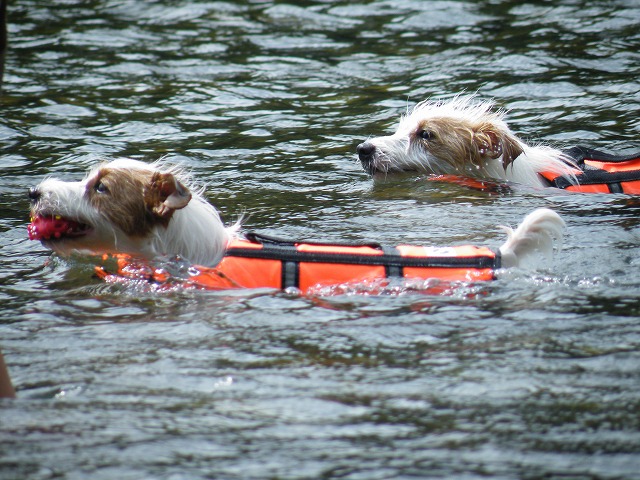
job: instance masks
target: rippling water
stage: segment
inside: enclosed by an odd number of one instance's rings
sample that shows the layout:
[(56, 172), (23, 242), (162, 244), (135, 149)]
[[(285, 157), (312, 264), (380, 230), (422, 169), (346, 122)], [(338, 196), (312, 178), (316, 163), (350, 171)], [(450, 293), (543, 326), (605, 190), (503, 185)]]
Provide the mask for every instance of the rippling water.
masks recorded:
[[(399, 0), (290, 2), (84, 1), (44, 2), (24, 0), (9, 5), (10, 44), (0, 105), (0, 265), (0, 344), (17, 390), (17, 400), (0, 400), (0, 477), (13, 479), (264, 478), (537, 478), (606, 479), (637, 478), (640, 470), (640, 200), (622, 195), (570, 195), (528, 190), (490, 194), (408, 175), (372, 182), (355, 160), (355, 145), (369, 136), (390, 132), (404, 109), (423, 99), (473, 92), (510, 110), (509, 123), (523, 138), (565, 146), (581, 144), (623, 154), (640, 150), (640, 32), (640, 8), (636, 1), (435, 1)], [(470, 242), (498, 246), (501, 235), (494, 225), (515, 223), (535, 207), (549, 206), (562, 213), (568, 225), (566, 242), (552, 269), (538, 272), (507, 272), (491, 284), (465, 286), (446, 296), (389, 293), (381, 296), (306, 297), (271, 291), (153, 293), (99, 283), (87, 259), (62, 260), (26, 238), (27, 188), (48, 175), (77, 179), (99, 159), (118, 155), (150, 161), (162, 156), (190, 167), (229, 224), (244, 213), (247, 228), (282, 236), (445, 244)]]

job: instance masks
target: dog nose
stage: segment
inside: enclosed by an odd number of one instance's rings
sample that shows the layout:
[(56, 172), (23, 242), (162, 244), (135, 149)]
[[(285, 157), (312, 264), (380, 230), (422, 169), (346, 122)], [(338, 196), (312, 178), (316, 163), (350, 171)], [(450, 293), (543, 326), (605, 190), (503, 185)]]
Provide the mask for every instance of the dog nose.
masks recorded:
[(28, 194), (29, 198), (33, 204), (34, 203), (37, 202), (40, 198), (41, 197), (41, 193), (39, 189), (35, 187), (31, 187), (29, 190)]
[(375, 145), (370, 142), (366, 141), (359, 144), (356, 149), (359, 158), (361, 162), (369, 162), (373, 156), (376, 149)]
[(373, 175), (376, 173), (375, 160), (376, 147), (372, 142), (366, 141), (357, 146), (356, 149), (359, 159), (362, 165), (363, 169), (371, 175)]

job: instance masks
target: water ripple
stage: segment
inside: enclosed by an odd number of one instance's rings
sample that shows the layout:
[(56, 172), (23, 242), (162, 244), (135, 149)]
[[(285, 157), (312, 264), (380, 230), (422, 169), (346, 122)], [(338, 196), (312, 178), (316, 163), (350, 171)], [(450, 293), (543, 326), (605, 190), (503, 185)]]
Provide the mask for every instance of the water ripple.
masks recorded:
[[(126, 0), (45, 2), (27, 0), (9, 3), (9, 46), (0, 105), (0, 232), (0, 322), (2, 351), (18, 390), (18, 400), (2, 400), (0, 478), (400, 478), (432, 476), (446, 478), (636, 478), (640, 451), (638, 412), (640, 223), (638, 199), (622, 195), (568, 195), (560, 192), (513, 189), (492, 194), (429, 181), (425, 176), (403, 175), (373, 181), (361, 170), (354, 147), (368, 137), (392, 133), (402, 113), (424, 98), (447, 98), (466, 90), (507, 109), (510, 127), (528, 141), (567, 146), (582, 144), (612, 152), (640, 151), (638, 5), (629, 1), (543, 3), (396, 0), (299, 2)], [(190, 168), (229, 224), (245, 213), (245, 227), (284, 237), (445, 245), (465, 243), (499, 245), (503, 238), (496, 225), (513, 225), (534, 207), (555, 207), (569, 224), (564, 246), (551, 268), (540, 272), (502, 271), (492, 283), (455, 285), (436, 295), (433, 282), (343, 285), (305, 297), (295, 290), (200, 292), (106, 285), (93, 276), (95, 259), (54, 257), (26, 237), (29, 203), (26, 189), (48, 176), (79, 180), (91, 164), (123, 154), (147, 161), (163, 157)]]

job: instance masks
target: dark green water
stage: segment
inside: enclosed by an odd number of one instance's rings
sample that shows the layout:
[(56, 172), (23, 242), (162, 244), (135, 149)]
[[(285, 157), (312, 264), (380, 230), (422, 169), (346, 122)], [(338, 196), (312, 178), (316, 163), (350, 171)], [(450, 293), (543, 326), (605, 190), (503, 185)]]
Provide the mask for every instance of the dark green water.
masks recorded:
[[(0, 110), (0, 344), (18, 392), (17, 400), (0, 400), (0, 479), (263, 479), (517, 478), (640, 479), (640, 200), (618, 195), (568, 195), (526, 190), (494, 195), (405, 175), (375, 183), (363, 173), (355, 157), (355, 146), (368, 136), (390, 133), (404, 109), (426, 98), (473, 91), (510, 110), (510, 126), (526, 139), (564, 146), (580, 144), (622, 153), (640, 150), (640, 5), (635, 1), (434, 1), (400, 0), (291, 2), (77, 1), (14, 1), (9, 4), (9, 46)], [(151, 161), (163, 156), (188, 166), (206, 187), (206, 194), (230, 224), (244, 213), (246, 227), (281, 236), (445, 245), (469, 242), (498, 246), (502, 235), (494, 226), (515, 223), (535, 207), (549, 206), (561, 213), (569, 226), (564, 247), (550, 271), (507, 273), (491, 284), (465, 287), (448, 296), (400, 295), (309, 298), (269, 291), (153, 293), (105, 285), (93, 278), (90, 261), (58, 259), (27, 238), (28, 188), (49, 175), (78, 180), (99, 159), (119, 156)]]

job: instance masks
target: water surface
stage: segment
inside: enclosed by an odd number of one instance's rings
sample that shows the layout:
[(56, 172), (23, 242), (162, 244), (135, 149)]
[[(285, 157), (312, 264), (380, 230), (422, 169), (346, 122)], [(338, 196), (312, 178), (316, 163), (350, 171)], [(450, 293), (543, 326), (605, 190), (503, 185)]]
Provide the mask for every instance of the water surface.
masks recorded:
[[(446, 98), (466, 90), (510, 110), (509, 125), (525, 139), (563, 146), (581, 144), (621, 154), (640, 150), (640, 54), (640, 8), (635, 1), (433, 1), (298, 2), (260, 1), (210, 2), (121, 0), (46, 2), (28, 0), (9, 4), (10, 44), (0, 105), (0, 346), (15, 382), (18, 399), (0, 401), (0, 477), (9, 479), (268, 478), (533, 478), (608, 479), (637, 478), (640, 467), (640, 234), (638, 198), (619, 195), (569, 195), (526, 189), (490, 194), (409, 175), (373, 182), (358, 166), (354, 147), (366, 137), (390, 132), (405, 109), (428, 97)], [(564, 246), (551, 268), (537, 272), (507, 271), (491, 284), (464, 286), (444, 296), (391, 292), (381, 296), (306, 297), (267, 290), (228, 292), (157, 292), (106, 285), (93, 278), (90, 259), (59, 259), (26, 238), (29, 187), (50, 175), (77, 180), (98, 160), (122, 156), (151, 161), (163, 156), (190, 168), (229, 224), (245, 214), (246, 228), (287, 237), (446, 245), (470, 242), (495, 246), (502, 240), (496, 224), (514, 225), (534, 207), (552, 207), (569, 224)]]

